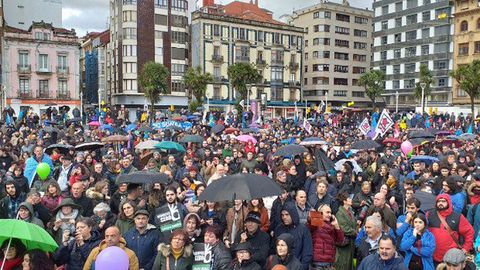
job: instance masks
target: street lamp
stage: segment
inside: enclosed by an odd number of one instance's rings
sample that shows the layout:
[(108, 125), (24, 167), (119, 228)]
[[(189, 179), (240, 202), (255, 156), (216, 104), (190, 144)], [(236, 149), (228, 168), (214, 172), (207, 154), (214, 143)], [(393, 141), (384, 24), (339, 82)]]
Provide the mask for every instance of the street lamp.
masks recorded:
[(424, 113), (424, 101), (425, 103), (424, 99), (426, 84), (427, 83), (422, 82), (421, 81), (420, 86), (422, 90), (421, 99), (421, 110), (423, 116)]
[(395, 93), (396, 103), (396, 107), (395, 105), (396, 110), (395, 110), (397, 114), (398, 112), (398, 108), (399, 94), (397, 90)]

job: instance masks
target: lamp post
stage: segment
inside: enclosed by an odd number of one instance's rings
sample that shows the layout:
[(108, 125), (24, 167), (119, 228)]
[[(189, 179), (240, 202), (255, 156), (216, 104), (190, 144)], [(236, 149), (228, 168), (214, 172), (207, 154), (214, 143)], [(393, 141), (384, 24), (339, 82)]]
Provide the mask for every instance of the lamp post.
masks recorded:
[(398, 106), (399, 94), (397, 90), (395, 93), (396, 103), (396, 107), (395, 105), (396, 110), (395, 110), (397, 114), (398, 112)]
[(424, 101), (425, 91), (426, 83), (422, 82), (421, 81), (420, 86), (422, 90), (421, 99), (421, 112), (423, 116), (424, 113), (424, 105), (425, 99)]

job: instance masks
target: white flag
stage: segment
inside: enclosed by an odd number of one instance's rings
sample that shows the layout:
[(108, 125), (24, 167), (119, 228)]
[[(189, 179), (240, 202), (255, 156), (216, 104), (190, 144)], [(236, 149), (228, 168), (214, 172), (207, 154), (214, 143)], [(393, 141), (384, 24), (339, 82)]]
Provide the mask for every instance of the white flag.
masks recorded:
[(359, 127), (360, 130), (365, 137), (371, 129), (371, 127), (369, 121), (367, 117), (365, 117), (363, 121), (361, 123)]
[(305, 117), (303, 123), (303, 128), (309, 133), (311, 133), (312, 127), (311, 125)]
[(394, 124), (394, 122), (389, 115), (388, 111), (385, 109), (384, 109), (377, 123), (377, 126), (375, 130), (375, 138), (373, 139), (376, 139), (379, 135), (383, 137), (387, 132)]

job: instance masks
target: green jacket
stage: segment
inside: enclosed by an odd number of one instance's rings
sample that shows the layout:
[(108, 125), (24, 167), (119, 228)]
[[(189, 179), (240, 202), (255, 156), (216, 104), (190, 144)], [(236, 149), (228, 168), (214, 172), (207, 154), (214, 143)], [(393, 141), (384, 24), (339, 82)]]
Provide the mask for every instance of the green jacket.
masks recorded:
[(133, 219), (128, 219), (126, 220), (118, 218), (115, 224), (119, 229), (122, 236), (130, 229), (134, 227), (135, 225)]
[(335, 268), (337, 269), (352, 270), (353, 268), (354, 243), (356, 235), (356, 220), (351, 210), (349, 215), (346, 209), (342, 206), (340, 206), (336, 216), (339, 225), (345, 236), (345, 239), (349, 239), (348, 244), (341, 247), (337, 245), (336, 252)]
[(191, 245), (185, 246), (184, 251), (181, 257), (177, 261), (171, 253), (170, 245), (162, 243), (158, 247), (158, 252), (152, 269), (159, 270), (166, 270), (167, 258), (169, 262), (170, 267), (168, 268), (171, 270), (191, 270), (193, 263), (193, 246)]

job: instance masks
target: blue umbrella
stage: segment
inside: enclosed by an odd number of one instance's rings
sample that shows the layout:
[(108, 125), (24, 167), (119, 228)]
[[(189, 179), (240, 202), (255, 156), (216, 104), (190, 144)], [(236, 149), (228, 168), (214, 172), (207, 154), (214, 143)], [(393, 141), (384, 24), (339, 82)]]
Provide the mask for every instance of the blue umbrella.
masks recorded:
[(410, 159), (411, 164), (412, 163), (417, 162), (422, 162), (426, 164), (430, 165), (435, 162), (437, 162), (440, 160), (437, 158), (432, 156), (418, 155), (420, 156), (415, 156)]
[(105, 124), (101, 126), (100, 129), (103, 130), (107, 130), (111, 133), (115, 132), (114, 131), (113, 127), (111, 125)]
[(125, 129), (127, 132), (130, 131), (135, 130), (137, 127), (137, 125), (133, 123), (129, 124)]

